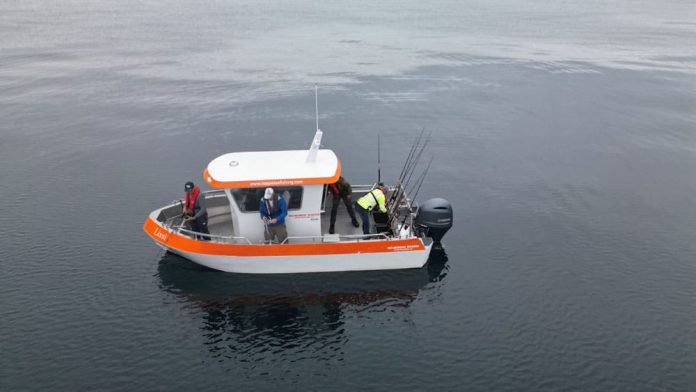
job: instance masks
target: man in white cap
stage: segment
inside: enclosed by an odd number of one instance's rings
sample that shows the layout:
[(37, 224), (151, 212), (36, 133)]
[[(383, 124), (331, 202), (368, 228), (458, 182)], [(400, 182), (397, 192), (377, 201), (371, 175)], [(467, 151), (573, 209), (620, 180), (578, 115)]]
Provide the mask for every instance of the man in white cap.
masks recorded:
[(266, 188), (264, 196), (260, 201), (259, 211), (261, 218), (264, 222), (265, 228), (264, 236), (266, 241), (272, 241), (276, 239), (278, 243), (282, 243), (287, 237), (287, 230), (284, 222), (288, 212), (287, 204), (285, 199), (276, 194), (272, 188)]

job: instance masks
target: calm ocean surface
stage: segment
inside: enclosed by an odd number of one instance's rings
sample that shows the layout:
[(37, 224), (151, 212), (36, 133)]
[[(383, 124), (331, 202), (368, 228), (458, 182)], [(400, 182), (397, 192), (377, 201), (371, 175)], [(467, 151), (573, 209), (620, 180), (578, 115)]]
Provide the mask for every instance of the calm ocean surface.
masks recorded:
[[(696, 4), (693, 0), (541, 1), (500, 0), (315, 2), (311, 1), (20, 1), (0, 1), (0, 391), (47, 390), (204, 390), (621, 391), (696, 391)], [(374, 182), (376, 175), (376, 134), (382, 135), (382, 177), (394, 182), (413, 138), (423, 127), (434, 134), (429, 153), (435, 160), (418, 199), (442, 196), (453, 202), (456, 224), (445, 238), (445, 253), (435, 254), (422, 270), (314, 275), (254, 276), (217, 273), (161, 251), (140, 229), (148, 212), (181, 196), (185, 180), (201, 181), (203, 168), (217, 155), (230, 151), (307, 148), (314, 133), (314, 83), (318, 84), (324, 145), (339, 154), (346, 178), (354, 184)]]

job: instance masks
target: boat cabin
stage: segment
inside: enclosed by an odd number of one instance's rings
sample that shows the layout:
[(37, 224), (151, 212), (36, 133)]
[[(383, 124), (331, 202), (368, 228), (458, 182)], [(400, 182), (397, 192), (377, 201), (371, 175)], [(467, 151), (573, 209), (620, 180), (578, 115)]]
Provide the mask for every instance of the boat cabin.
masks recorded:
[[(213, 201), (215, 193), (208, 195), (209, 211), (209, 228), (212, 235), (224, 235), (244, 238), (253, 243), (264, 242), (264, 225), (259, 215), (259, 206), (266, 187), (272, 187), (276, 193), (284, 198), (288, 206), (288, 214), (285, 220), (288, 233), (294, 243), (301, 242), (312, 242), (314, 238), (322, 235), (322, 226), (321, 222), (325, 193), (325, 185), (336, 182), (341, 174), (340, 162), (333, 151), (318, 149), (315, 156), (308, 157), (308, 150), (245, 152), (229, 153), (218, 157), (210, 162), (204, 173), (204, 178), (211, 187), (221, 189), (226, 197), (227, 203), (220, 199)], [(228, 213), (229, 217), (221, 216)]]

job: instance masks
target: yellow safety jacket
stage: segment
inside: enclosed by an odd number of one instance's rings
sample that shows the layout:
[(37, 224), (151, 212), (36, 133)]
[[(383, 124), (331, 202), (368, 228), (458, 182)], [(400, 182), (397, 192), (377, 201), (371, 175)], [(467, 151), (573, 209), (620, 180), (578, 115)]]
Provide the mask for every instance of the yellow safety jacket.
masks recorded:
[(386, 213), (387, 211), (385, 204), (385, 196), (383, 192), (378, 188), (369, 192), (361, 198), (357, 200), (358, 205), (370, 212), (374, 207), (378, 205), (381, 212)]

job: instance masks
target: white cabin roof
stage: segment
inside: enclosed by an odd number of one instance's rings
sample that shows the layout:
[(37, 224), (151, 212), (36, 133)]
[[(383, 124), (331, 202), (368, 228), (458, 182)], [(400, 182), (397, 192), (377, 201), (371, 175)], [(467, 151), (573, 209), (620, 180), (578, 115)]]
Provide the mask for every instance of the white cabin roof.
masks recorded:
[(315, 161), (307, 161), (308, 150), (269, 151), (228, 153), (220, 156), (211, 161), (204, 172), (204, 178), (209, 185), (216, 188), (249, 188), (273, 186), (297, 186), (309, 184), (322, 184), (333, 183), (337, 181), (341, 172), (340, 162), (333, 150), (318, 150)]

